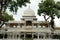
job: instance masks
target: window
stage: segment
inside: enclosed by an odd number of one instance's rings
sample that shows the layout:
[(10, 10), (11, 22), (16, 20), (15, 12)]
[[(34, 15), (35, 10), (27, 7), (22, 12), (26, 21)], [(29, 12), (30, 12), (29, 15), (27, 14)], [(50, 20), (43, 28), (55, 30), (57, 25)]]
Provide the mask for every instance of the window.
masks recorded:
[(35, 37), (33, 38), (38, 38), (38, 36), (36, 32), (33, 36)]
[(30, 21), (26, 21), (26, 26), (32, 26), (32, 22)]
[(41, 28), (41, 26), (38, 26), (38, 28)]
[(34, 38), (37, 38), (37, 35), (35, 33)]
[(37, 26), (36, 22), (34, 25), (35, 26)]
[(45, 28), (45, 26), (42, 27)]
[(20, 24), (21, 29), (22, 27), (23, 25), (24, 27), (24, 24)]
[(39, 38), (43, 38), (43, 35), (39, 35)]
[(24, 34), (19, 37), (24, 38)]

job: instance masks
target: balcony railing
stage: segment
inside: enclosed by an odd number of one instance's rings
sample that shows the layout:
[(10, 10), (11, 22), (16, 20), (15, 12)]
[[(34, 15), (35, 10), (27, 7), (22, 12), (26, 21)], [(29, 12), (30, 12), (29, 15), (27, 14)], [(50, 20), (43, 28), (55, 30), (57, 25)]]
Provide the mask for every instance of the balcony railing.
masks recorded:
[[(60, 40), (58, 39), (32, 39), (35, 40)], [(22, 39), (0, 39), (1, 40), (24, 40)], [(30, 40), (31, 40), (31, 39), (30, 38)]]
[(22, 28), (18, 27), (13, 28), (9, 27), (8, 29), (8, 27), (4, 28), (1, 30), (0, 31), (4, 31), (2, 30), (7, 29), (7, 31), (19, 31), (24, 30), (22, 31), (26, 30), (29, 31), (27, 30), (28, 28), (30, 32), (31, 29), (32, 31), (41, 32), (51, 32), (50, 28), (39, 28), (35, 26), (22, 26)]

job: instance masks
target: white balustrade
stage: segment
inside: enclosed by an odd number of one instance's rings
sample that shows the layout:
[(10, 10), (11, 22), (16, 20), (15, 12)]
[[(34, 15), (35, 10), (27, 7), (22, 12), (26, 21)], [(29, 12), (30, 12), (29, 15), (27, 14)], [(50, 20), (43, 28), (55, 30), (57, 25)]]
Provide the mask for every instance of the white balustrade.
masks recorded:
[(45, 26), (42, 27), (45, 28)]
[(22, 28), (25, 28), (25, 26), (22, 26)]
[(15, 26), (14, 24), (13, 28), (17, 27)]
[(38, 26), (38, 28), (41, 28), (41, 26)]
[[(35, 40), (60, 40), (58, 39), (32, 39)], [(1, 40), (24, 40), (22, 39), (0, 39)]]
[(0, 39), (1, 40), (23, 40), (21, 39)]
[(33, 28), (36, 28), (36, 26), (33, 26)]
[(17, 27), (20, 28), (19, 24)]
[(60, 40), (58, 39), (32, 39), (35, 40)]

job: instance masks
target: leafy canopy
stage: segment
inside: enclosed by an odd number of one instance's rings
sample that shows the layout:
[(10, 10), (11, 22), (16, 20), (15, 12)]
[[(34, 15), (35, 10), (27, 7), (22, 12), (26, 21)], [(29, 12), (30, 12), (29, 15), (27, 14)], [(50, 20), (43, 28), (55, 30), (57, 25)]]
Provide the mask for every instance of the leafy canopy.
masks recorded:
[(4, 12), (3, 13), (3, 21), (14, 20), (13, 15), (9, 15), (8, 13)]
[(11, 9), (10, 10), (10, 11), (17, 12), (18, 8), (19, 7), (26, 6), (26, 3), (30, 3), (30, 0), (3, 0), (0, 2), (1, 6), (1, 9), (4, 11), (6, 11), (7, 8)]
[[(51, 26), (54, 30), (54, 20), (56, 15), (59, 19), (60, 15), (59, 11), (60, 9), (60, 2), (57, 2), (57, 3), (53, 0), (44, 0), (46, 1), (41, 1), (43, 2), (39, 3), (38, 15), (45, 14), (43, 15), (46, 22), (49, 18), (51, 18), (50, 23)], [(50, 17), (46, 18), (46, 16), (47, 15)]]
[[(26, 6), (26, 3), (30, 3), (30, 0), (0, 0), (0, 28), (1, 28), (5, 21), (12, 20), (13, 20), (12, 16), (7, 14), (8, 13), (3, 13), (6, 12), (7, 7), (11, 12), (15, 12), (16, 13), (18, 9), (18, 7)], [(3, 24), (2, 22), (3, 20)], [(2, 14), (3, 14), (3, 15), (2, 16)]]
[(46, 1), (41, 1), (43, 2), (39, 3), (38, 15), (41, 15), (42, 13), (51, 17), (51, 15), (55, 16), (56, 15), (59, 19), (60, 15), (59, 11), (60, 9), (60, 2), (57, 2), (57, 3), (53, 0), (44, 0)]

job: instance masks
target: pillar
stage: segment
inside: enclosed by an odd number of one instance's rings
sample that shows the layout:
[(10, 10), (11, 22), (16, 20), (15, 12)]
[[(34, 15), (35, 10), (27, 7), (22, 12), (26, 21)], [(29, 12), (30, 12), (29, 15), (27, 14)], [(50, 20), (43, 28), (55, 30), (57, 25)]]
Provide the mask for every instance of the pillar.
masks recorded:
[(17, 38), (17, 32), (15, 36), (16, 36), (16, 40)]
[(7, 40), (8, 38), (8, 32), (6, 32), (7, 36)]
[(46, 36), (44, 33), (44, 40)]
[(39, 32), (38, 34), (38, 40), (39, 38)]
[(24, 40), (25, 40), (25, 32), (24, 34)]
[(10, 26), (10, 24), (8, 24), (8, 29)]
[(10, 38), (10, 33), (8, 33), (8, 38)]
[(39, 24), (37, 24), (37, 28), (39, 28)]
[(35, 25), (32, 23), (32, 28), (35, 28), (33, 26)]
[(8, 38), (11, 38), (11, 34), (10, 32), (10, 37)]
[(10, 38), (10, 33), (8, 33), (8, 38)]
[(49, 32), (49, 38), (51, 38), (51, 34)]
[(19, 34), (19, 40), (20, 38), (20, 32)]
[(13, 40), (14, 38), (14, 32), (13, 34)]
[(20, 39), (20, 35), (18, 31), (17, 36), (18, 34), (17, 39)]
[(32, 39), (34, 37), (32, 32)]
[(3, 38), (4, 40), (5, 33), (3, 33)]
[(7, 33), (7, 40), (9, 37), (9, 33)]

